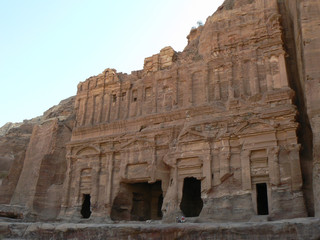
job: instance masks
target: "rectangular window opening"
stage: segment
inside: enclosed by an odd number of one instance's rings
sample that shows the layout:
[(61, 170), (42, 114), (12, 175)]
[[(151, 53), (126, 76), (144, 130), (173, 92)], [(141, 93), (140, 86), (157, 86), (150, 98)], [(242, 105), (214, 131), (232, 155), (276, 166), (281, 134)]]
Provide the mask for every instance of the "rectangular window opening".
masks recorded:
[(121, 100), (124, 101), (126, 98), (126, 92), (122, 92), (121, 96)]
[(132, 100), (133, 102), (137, 102), (137, 90), (133, 90), (132, 93)]
[(112, 97), (112, 101), (114, 104), (117, 100), (117, 98), (116, 94), (113, 94)]
[(258, 215), (267, 215), (269, 214), (268, 205), (268, 199), (267, 188), (267, 184), (265, 183), (258, 183), (260, 184), (256, 184), (256, 188), (257, 202), (257, 211)]

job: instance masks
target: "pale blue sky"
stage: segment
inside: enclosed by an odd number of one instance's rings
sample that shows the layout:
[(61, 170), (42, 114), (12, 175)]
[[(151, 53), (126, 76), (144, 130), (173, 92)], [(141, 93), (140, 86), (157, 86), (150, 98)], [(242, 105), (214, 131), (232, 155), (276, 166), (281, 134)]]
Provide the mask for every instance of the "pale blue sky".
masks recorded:
[(119, 72), (129, 72), (142, 69), (145, 58), (157, 53), (165, 46), (171, 46), (177, 51), (182, 51), (187, 43), (186, 37), (193, 26), (200, 20), (205, 23), (206, 18), (214, 13), (221, 4), (224, 0), (82, 0), (0, 0), (0, 81), (1, 85), (0, 104), (0, 127), (7, 122), (18, 122), (38, 116), (61, 100), (76, 94), (77, 84), (91, 76), (99, 74), (106, 68), (115, 68)]

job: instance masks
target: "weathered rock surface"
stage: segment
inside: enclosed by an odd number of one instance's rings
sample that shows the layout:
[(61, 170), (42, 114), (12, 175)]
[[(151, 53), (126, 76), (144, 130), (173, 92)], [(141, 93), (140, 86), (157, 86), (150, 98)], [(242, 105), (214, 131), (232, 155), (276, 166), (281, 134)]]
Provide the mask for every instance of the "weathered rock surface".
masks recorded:
[(313, 175), (314, 183), (313, 181), (315, 202), (315, 213), (317, 217), (320, 217), (320, 93), (320, 70), (319, 66), (320, 56), (319, 52), (320, 46), (320, 2), (316, 0), (309, 1), (305, 0), (303, 1), (298, 1), (298, 14), (301, 19), (300, 24), (297, 28), (299, 28), (301, 32), (296, 33), (296, 40), (301, 39), (295, 43), (300, 47), (300, 62), (299, 62), (301, 78), (304, 90), (304, 97), (306, 102), (307, 112), (311, 124), (313, 139)]
[(279, 6), (281, 12), (283, 21), (285, 41), (285, 46), (288, 52), (287, 61), (287, 67), (291, 81), (291, 87), (296, 91), (296, 99), (295, 103), (299, 111), (299, 120), (301, 128), (298, 134), (302, 145), (301, 158), (301, 164), (304, 177), (304, 191), (306, 199), (308, 203), (308, 210), (310, 215), (320, 216), (320, 151), (320, 93), (320, 71), (319, 66), (320, 56), (319, 52), (320, 46), (320, 2), (316, 0), (304, 0), (300, 1), (278, 0)]
[[(25, 207), (24, 211), (20, 210), (20, 214), (27, 213), (31, 213), (36, 215), (43, 219), (55, 218), (60, 211), (59, 192), (64, 179), (66, 169), (65, 156), (65, 145), (70, 139), (73, 124), (74, 114), (74, 96), (65, 100), (61, 101), (59, 105), (53, 107), (45, 112), (43, 116), (35, 118), (31, 120), (26, 120), (22, 123), (5, 125), (4, 131), (4, 135), (0, 137), (0, 148), (1, 164), (6, 166), (2, 168), (7, 175), (4, 179), (0, 189), (0, 203), (7, 204), (6, 208), (10, 213), (11, 209), (9, 204)], [(14, 209), (12, 212), (18, 212)]]
[(22, 168), (26, 150), (31, 136), (34, 123), (25, 122), (20, 124), (6, 124), (2, 136), (0, 136), (0, 168), (1, 180), (2, 184), (0, 188), (0, 203), (9, 203), (14, 190), (21, 173)]
[(259, 223), (238, 223), (218, 224), (204, 223), (198, 224), (194, 223), (172, 224), (161, 224), (157, 223), (145, 224), (138, 223), (124, 224), (88, 224), (83, 223), (79, 224), (69, 223), (26, 223), (0, 222), (0, 237), (7, 239), (50, 239), (54, 240), (63, 239), (98, 239), (108, 239), (112, 240), (129, 239), (161, 239), (165, 240), (180, 239), (189, 240), (212, 239), (239, 240), (237, 239), (267, 240), (289, 239), (302, 240), (316, 240), (320, 238), (320, 219), (299, 219), (282, 221)]

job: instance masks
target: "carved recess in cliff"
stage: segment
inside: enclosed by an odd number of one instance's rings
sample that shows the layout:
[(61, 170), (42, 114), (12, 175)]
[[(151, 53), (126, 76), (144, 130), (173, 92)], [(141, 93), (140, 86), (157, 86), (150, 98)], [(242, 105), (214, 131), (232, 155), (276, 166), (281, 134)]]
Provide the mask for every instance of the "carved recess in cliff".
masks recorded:
[[(76, 100), (76, 123), (67, 152), (68, 167), (60, 216), (67, 218), (81, 218), (81, 210), (85, 198), (90, 195), (91, 218), (112, 218), (116, 220), (140, 220), (164, 218), (170, 220), (182, 212), (188, 215), (185, 209), (190, 208), (199, 209), (200, 217), (221, 221), (228, 220), (246, 221), (258, 214), (268, 214), (270, 219), (301, 217), (306, 215), (303, 195), (301, 190), (302, 182), (297, 135), (296, 109), (292, 102), (294, 92), (289, 88), (277, 2), (257, 0), (244, 6), (225, 11), (219, 11), (209, 18), (205, 25), (191, 31), (188, 37), (188, 45), (183, 52), (177, 53), (170, 47), (163, 48), (160, 53), (146, 59), (143, 70), (126, 74), (118, 73), (113, 69), (108, 69), (98, 76), (92, 77), (79, 84)], [(188, 201), (188, 192), (183, 190), (188, 181), (200, 193), (200, 201)], [(199, 215), (198, 211), (189, 216)]]

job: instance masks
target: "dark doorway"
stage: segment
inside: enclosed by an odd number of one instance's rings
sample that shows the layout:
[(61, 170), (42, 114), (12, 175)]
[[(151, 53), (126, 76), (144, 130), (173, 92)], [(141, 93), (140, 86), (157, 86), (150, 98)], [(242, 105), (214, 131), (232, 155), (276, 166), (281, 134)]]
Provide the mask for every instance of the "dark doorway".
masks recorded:
[(201, 181), (196, 179), (196, 178), (191, 177), (193, 178), (185, 178), (184, 181), (182, 202), (181, 200), (180, 208), (185, 216), (188, 217), (194, 217), (199, 216), (203, 206), (203, 202), (201, 198)]
[(81, 214), (83, 218), (89, 218), (91, 214), (90, 208), (91, 204), (90, 199), (91, 198), (90, 194), (83, 194), (83, 202), (81, 210)]
[(138, 192), (133, 192), (132, 202), (131, 219), (131, 220), (138, 221), (144, 221), (150, 219), (151, 213), (150, 204), (151, 204), (149, 196), (149, 194), (147, 194), (143, 191), (136, 191)]
[[(131, 220), (142, 221), (151, 219), (156, 220), (162, 218), (162, 214), (161, 210), (162, 204), (162, 197), (161, 181), (152, 184), (146, 183), (141, 183), (131, 184), (133, 197), (132, 199)], [(158, 212), (160, 207), (160, 213)]]
[(259, 183), (261, 184), (256, 184), (257, 203), (257, 211), (258, 215), (267, 215), (269, 214), (268, 207), (268, 200), (267, 187), (266, 183)]
[(111, 219), (116, 221), (118, 220), (145, 221), (150, 219), (154, 220), (158, 220), (162, 219), (162, 212), (161, 210), (163, 202), (163, 198), (161, 186), (161, 181), (151, 184), (146, 182), (129, 184), (131, 183), (122, 183), (120, 187), (120, 191), (114, 201), (111, 212)]
[(162, 210), (163, 199), (163, 195), (161, 194), (158, 199), (158, 206), (157, 213), (157, 217), (162, 218), (163, 215), (162, 212), (161, 208)]

